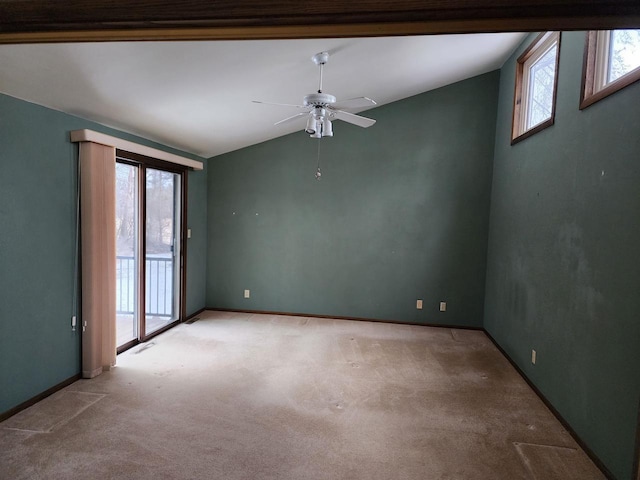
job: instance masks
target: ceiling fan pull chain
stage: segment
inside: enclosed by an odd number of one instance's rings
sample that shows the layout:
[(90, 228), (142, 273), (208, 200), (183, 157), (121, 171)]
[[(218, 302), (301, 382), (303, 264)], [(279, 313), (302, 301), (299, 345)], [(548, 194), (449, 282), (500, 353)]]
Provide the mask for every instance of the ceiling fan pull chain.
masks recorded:
[(320, 168), (320, 139), (318, 139), (317, 156), (317, 169), (315, 175), (316, 180), (320, 181), (321, 180), (321, 176), (322, 174)]

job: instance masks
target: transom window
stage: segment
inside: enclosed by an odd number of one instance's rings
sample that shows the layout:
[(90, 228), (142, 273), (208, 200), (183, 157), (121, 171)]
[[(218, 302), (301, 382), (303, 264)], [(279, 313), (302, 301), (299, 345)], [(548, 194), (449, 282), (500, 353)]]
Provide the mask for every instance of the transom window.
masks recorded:
[(625, 30), (594, 31), (588, 32), (585, 50), (585, 56), (581, 102), (580, 109), (584, 108), (640, 79), (640, 29), (629, 29)]
[(539, 35), (518, 59), (516, 66), (516, 86), (514, 104), (512, 136), (512, 144), (516, 143), (541, 130), (553, 124), (555, 113), (555, 102), (557, 86), (557, 77), (559, 53), (560, 32), (547, 32)]

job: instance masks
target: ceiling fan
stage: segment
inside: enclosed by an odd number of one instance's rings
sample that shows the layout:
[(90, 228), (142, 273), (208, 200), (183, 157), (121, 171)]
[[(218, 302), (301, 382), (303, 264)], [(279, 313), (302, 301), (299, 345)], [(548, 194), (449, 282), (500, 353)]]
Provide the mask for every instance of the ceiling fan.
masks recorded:
[(255, 103), (291, 107), (303, 110), (298, 113), (273, 124), (280, 125), (294, 121), (303, 117), (308, 117), (305, 132), (313, 138), (333, 137), (332, 121), (337, 119), (365, 128), (372, 126), (377, 121), (345, 111), (345, 109), (353, 109), (370, 107), (376, 105), (375, 101), (367, 97), (359, 97), (343, 101), (338, 103), (335, 96), (322, 92), (323, 68), (329, 58), (329, 52), (320, 52), (310, 58), (320, 69), (318, 92), (304, 96), (302, 105), (285, 104), (253, 101)]

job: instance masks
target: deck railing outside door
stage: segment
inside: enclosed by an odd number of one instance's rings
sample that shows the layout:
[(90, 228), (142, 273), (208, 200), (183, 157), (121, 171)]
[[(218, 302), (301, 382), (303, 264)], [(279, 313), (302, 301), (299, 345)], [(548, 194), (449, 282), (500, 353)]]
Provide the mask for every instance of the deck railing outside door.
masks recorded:
[[(172, 317), (173, 309), (173, 259), (169, 257), (147, 257), (145, 264), (147, 285), (145, 302), (146, 316)], [(116, 302), (117, 314), (133, 314), (135, 305), (135, 257), (123, 256), (117, 256), (116, 269)]]

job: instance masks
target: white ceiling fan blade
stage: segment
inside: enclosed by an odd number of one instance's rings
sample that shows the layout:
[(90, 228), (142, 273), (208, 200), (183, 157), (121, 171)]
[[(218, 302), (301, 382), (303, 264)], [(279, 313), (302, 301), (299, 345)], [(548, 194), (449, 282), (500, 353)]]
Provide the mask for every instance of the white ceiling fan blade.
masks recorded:
[(348, 109), (352, 109), (372, 107), (378, 104), (375, 101), (367, 97), (358, 97), (341, 101), (340, 101), (330, 106), (330, 108), (339, 110)]
[(301, 112), (294, 115), (286, 118), (275, 123), (274, 126), (275, 126), (287, 123), (299, 119), (299, 118), (308, 116), (310, 114), (307, 112)]
[(252, 102), (254, 103), (261, 104), (276, 106), (281, 106), (299, 108), (308, 108), (307, 106), (301, 105), (288, 104), (278, 103), (265, 102), (261, 101), (257, 101), (253, 100)]
[(376, 123), (376, 120), (339, 110), (332, 110), (329, 118), (334, 118), (365, 128), (369, 127)]

